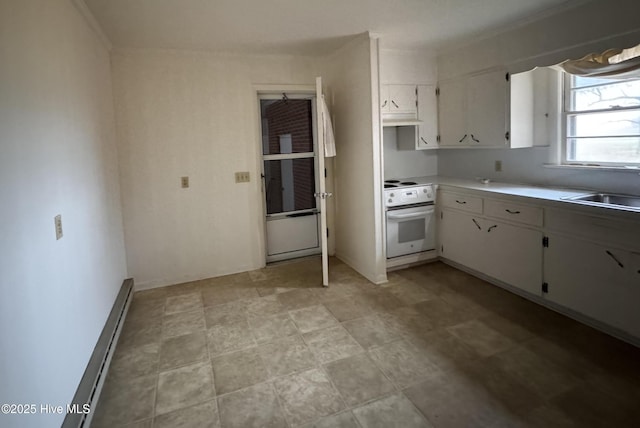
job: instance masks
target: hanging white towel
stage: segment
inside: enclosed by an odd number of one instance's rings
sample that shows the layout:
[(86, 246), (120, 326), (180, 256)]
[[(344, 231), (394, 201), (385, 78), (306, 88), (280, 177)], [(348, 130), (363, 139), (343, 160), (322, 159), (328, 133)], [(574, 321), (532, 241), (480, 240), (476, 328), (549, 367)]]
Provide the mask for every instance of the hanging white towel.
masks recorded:
[(336, 155), (335, 141), (332, 123), (330, 114), (323, 94), (322, 96), (322, 100), (324, 132), (324, 151), (325, 157), (335, 157)]

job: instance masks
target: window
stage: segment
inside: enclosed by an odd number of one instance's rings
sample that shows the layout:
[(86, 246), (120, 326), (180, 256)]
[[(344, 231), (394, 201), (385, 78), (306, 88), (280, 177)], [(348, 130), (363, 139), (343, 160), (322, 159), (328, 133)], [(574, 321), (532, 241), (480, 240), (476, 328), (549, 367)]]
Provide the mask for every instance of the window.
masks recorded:
[(565, 81), (565, 140), (563, 161), (570, 164), (575, 163), (609, 166), (640, 166), (640, 79), (617, 79), (597, 77), (583, 77), (566, 74)]

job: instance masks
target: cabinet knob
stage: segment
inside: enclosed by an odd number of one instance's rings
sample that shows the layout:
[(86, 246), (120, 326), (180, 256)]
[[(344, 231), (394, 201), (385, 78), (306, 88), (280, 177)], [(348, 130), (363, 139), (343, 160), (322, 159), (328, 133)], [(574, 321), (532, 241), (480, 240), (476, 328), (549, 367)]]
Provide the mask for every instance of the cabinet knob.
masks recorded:
[(428, 145), (428, 142), (422, 137), (420, 137), (420, 138), (423, 143)]
[(475, 138), (473, 134), (471, 134), (471, 137), (474, 142), (479, 143), (480, 141), (480, 140)]
[(459, 143), (461, 143), (467, 138), (467, 134), (465, 134), (459, 141)]
[(388, 102), (386, 99), (383, 104), (382, 103), (381, 107), (386, 107), (386, 106)]
[(396, 102), (392, 100), (393, 101), (391, 101), (393, 105), (397, 108), (399, 108), (398, 104), (394, 103)]

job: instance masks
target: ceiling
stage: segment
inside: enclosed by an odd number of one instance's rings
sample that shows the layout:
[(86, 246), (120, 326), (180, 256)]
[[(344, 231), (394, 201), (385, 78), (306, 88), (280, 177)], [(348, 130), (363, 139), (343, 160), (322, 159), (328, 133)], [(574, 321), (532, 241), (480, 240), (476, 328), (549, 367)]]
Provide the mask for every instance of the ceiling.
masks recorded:
[(342, 45), (352, 36), (369, 30), (379, 36), (382, 48), (403, 49), (426, 49), (437, 50), (449, 45), (463, 42), (483, 33), (506, 27), (540, 13), (570, 4), (585, 3), (583, 0), (258, 0), (83, 0), (116, 48), (175, 49), (313, 55), (328, 53)]

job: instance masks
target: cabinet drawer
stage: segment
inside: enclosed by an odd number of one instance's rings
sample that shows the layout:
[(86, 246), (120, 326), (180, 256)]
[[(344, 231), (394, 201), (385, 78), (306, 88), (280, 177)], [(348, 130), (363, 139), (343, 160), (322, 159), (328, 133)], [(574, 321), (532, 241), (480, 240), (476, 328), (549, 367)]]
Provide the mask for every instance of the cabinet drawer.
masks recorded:
[(539, 207), (528, 206), (510, 202), (487, 199), (485, 202), (485, 215), (492, 217), (540, 227), (543, 225), (543, 209)]
[(482, 198), (445, 192), (440, 193), (440, 200), (441, 206), (460, 210), (478, 214), (482, 214), (482, 206), (483, 208)]

